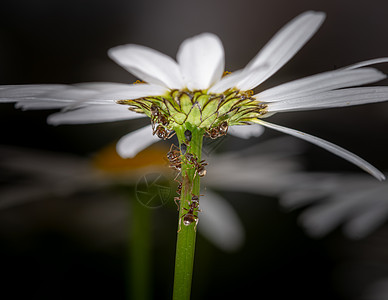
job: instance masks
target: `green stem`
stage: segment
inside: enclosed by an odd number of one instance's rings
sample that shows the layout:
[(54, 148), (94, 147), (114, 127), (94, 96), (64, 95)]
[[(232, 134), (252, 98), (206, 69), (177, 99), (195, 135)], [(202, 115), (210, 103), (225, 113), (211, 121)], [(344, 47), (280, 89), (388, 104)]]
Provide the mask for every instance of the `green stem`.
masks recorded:
[(129, 299), (146, 300), (151, 299), (150, 280), (150, 270), (151, 234), (151, 209), (143, 206), (142, 204), (135, 200), (131, 201), (132, 206), (131, 221), (131, 232), (129, 246), (130, 255), (129, 258), (129, 268), (130, 272), (129, 277), (130, 281), (129, 288)]
[[(183, 217), (188, 212), (191, 199), (193, 195), (199, 196), (200, 186), (200, 179), (193, 166), (182, 155), (182, 185), (179, 216), (176, 252), (175, 267), (174, 282), (173, 299), (178, 300), (190, 299), (195, 248), (196, 234), (196, 223), (195, 221), (188, 226), (183, 225)], [(191, 131), (192, 136), (186, 153), (193, 153), (199, 162), (201, 157), (202, 142), (204, 131), (187, 123), (185, 125), (175, 129), (180, 145), (186, 141), (184, 133), (186, 129)], [(198, 216), (197, 208), (194, 211), (194, 215)]]

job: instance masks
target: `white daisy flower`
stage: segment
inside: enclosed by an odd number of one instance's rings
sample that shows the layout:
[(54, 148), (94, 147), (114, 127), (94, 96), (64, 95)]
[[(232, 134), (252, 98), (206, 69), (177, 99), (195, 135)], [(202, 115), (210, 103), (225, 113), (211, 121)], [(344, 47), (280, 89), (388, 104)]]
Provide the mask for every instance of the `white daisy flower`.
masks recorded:
[[(155, 50), (142, 46), (131, 44), (119, 46), (109, 50), (109, 56), (120, 65), (146, 83), (138, 84), (98, 83), (87, 83), (71, 85), (42, 85), (4, 86), (0, 88), (0, 102), (17, 102), (15, 106), (25, 109), (63, 108), (61, 112), (50, 115), (47, 121), (51, 124), (76, 124), (128, 120), (146, 116), (151, 118), (151, 125), (123, 136), (117, 144), (117, 151), (123, 157), (130, 157), (158, 140), (157, 136), (164, 139), (170, 137), (174, 131), (185, 128), (186, 124), (198, 128), (213, 138), (226, 134), (229, 127), (239, 125), (237, 130), (228, 132), (245, 138), (251, 136), (259, 135), (262, 130), (259, 125), (267, 127), (301, 138), (319, 146), (351, 162), (368, 172), (380, 180), (384, 180), (384, 175), (366, 161), (344, 149), (324, 140), (296, 130), (269, 123), (262, 119), (280, 112), (329, 108), (379, 102), (388, 100), (388, 86), (356, 87), (357, 86), (374, 83), (387, 77), (374, 68), (366, 67), (378, 63), (387, 62), (388, 58), (374, 59), (343, 68), (296, 80), (255, 94), (252, 90), (273, 75), (297, 53), (319, 28), (326, 15), (321, 12), (308, 11), (298, 16), (279, 31), (257, 55), (244, 68), (224, 77), (224, 50), (221, 42), (215, 34), (204, 33), (185, 40), (181, 45), (177, 54), (177, 61)], [(149, 134), (152, 127), (154, 135)]]

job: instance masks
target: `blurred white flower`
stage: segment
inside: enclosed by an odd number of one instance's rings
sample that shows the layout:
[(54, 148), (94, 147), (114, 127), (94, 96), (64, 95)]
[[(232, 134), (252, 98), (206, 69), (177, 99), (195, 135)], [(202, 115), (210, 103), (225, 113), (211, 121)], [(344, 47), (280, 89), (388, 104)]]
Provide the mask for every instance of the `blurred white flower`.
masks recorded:
[[(13, 174), (24, 180), (9, 180), (8, 184), (0, 185), (0, 209), (4, 209), (18, 205), (53, 197), (72, 197), (83, 193), (96, 191), (100, 192), (118, 184), (135, 186), (141, 177), (148, 174), (157, 172), (168, 177), (175, 176), (169, 168), (164, 153), (168, 151), (162, 145), (149, 148), (139, 153), (134, 159), (124, 159), (118, 156), (113, 146), (104, 149), (97, 153), (90, 159), (72, 155), (2, 146), (0, 150), (0, 170), (11, 179)], [(215, 194), (211, 189), (242, 191), (250, 192), (262, 195), (276, 196), (293, 186), (292, 175), (299, 167), (299, 163), (288, 155), (300, 152), (298, 145), (290, 144), (288, 139), (276, 139), (242, 151), (222, 154), (215, 154), (208, 157), (208, 161), (212, 163), (213, 167), (203, 179), (203, 187), (205, 196), (201, 197), (200, 206), (202, 210), (200, 214), (199, 232), (214, 244), (226, 251), (236, 250), (244, 243), (244, 230), (237, 213), (229, 203), (219, 195)], [(125, 217), (121, 214), (115, 213), (115, 209), (124, 210), (120, 205), (113, 205), (109, 208), (110, 201), (104, 208), (104, 217), (105, 223), (110, 218)], [(172, 198), (167, 200), (172, 202)]]
[(142, 46), (130, 44), (116, 47), (109, 50), (109, 56), (128, 71), (145, 82), (141, 84), (97, 83), (87, 83), (72, 85), (40, 85), (4, 86), (0, 88), (0, 102), (16, 102), (16, 106), (25, 109), (63, 108), (61, 112), (49, 116), (48, 123), (53, 124), (73, 124), (103, 122), (126, 120), (147, 116), (151, 118), (152, 125), (127, 134), (117, 143), (117, 152), (124, 157), (131, 157), (159, 139), (149, 133), (156, 124), (161, 127), (161, 133), (171, 131), (187, 122), (208, 131), (215, 129), (226, 122), (227, 126), (240, 125), (238, 130), (230, 130), (230, 133), (245, 138), (259, 135), (262, 130), (257, 124), (296, 136), (319, 146), (355, 164), (380, 180), (384, 179), (384, 175), (361, 158), (340, 147), (316, 137), (288, 128), (266, 122), (261, 119), (279, 112), (320, 109), (379, 102), (388, 100), (388, 86), (354, 87), (377, 82), (387, 77), (374, 68), (364, 68), (375, 63), (388, 62), (387, 58), (376, 59), (282, 84), (254, 95), (252, 90), (273, 75), (297, 53), (319, 28), (326, 15), (321, 12), (308, 11), (295, 18), (279, 31), (259, 53), (242, 69), (223, 77), (224, 65), (224, 50), (221, 42), (215, 34), (204, 33), (186, 40), (181, 44), (177, 54), (177, 61), (155, 50)]
[(347, 236), (354, 239), (364, 238), (385, 223), (388, 218), (388, 184), (384, 183), (378, 182), (367, 176), (360, 174), (311, 173), (300, 173), (294, 175), (300, 179), (296, 186), (283, 194), (280, 201), (281, 205), (289, 209), (296, 209), (306, 206), (301, 213), (299, 220), (301, 224), (309, 234), (315, 237), (320, 237), (327, 234), (342, 224), (344, 233)]

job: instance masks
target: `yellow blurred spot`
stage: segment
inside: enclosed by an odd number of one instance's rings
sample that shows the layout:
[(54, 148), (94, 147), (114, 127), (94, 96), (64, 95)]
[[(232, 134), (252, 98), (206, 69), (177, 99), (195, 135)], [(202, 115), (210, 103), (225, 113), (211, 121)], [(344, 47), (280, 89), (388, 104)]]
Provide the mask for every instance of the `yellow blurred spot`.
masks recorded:
[(139, 153), (133, 158), (129, 158), (125, 159), (121, 157), (117, 154), (115, 144), (106, 147), (96, 153), (93, 159), (93, 164), (96, 168), (107, 172), (114, 173), (121, 173), (139, 170), (148, 167), (152, 168), (153, 167), (160, 169), (161, 168), (166, 168), (168, 171), (166, 156), (167, 151), (168, 153), (168, 147), (161, 145), (154, 145), (144, 150)]
[(232, 72), (226, 71), (224, 71), (222, 77), (224, 77), (228, 75), (232, 74)]
[(252, 90), (249, 90), (245, 91), (245, 93), (246, 94), (250, 97), (254, 95), (254, 91)]
[(132, 84), (142, 84), (147, 82), (141, 80), (137, 80)]

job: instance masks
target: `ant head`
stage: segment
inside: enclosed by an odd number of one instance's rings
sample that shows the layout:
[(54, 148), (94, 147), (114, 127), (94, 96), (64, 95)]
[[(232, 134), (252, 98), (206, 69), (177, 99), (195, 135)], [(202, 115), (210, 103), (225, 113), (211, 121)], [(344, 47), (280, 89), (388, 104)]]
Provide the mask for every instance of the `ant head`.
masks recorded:
[(164, 139), (166, 137), (167, 133), (166, 129), (163, 126), (159, 125), (158, 124), (156, 131), (157, 136), (162, 139)]
[(151, 114), (155, 116), (158, 114), (158, 107), (154, 104), (152, 104), (150, 108)]
[(224, 122), (220, 124), (219, 128), (221, 132), (222, 133), (226, 133), (228, 129), (228, 125), (227, 121), (224, 121)]

